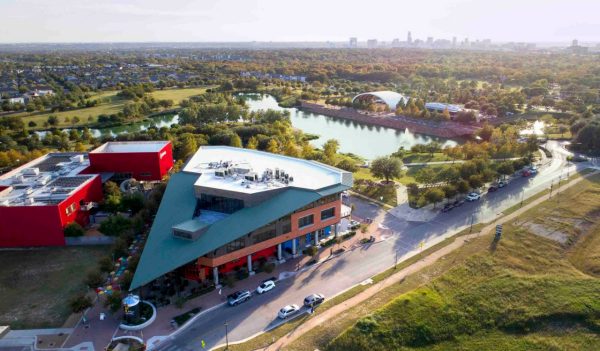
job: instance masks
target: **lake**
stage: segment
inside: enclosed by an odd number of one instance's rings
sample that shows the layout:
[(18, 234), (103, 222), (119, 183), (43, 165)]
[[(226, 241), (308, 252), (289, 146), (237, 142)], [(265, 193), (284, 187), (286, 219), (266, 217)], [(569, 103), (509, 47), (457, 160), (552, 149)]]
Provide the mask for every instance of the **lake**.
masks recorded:
[(457, 145), (458, 141), (421, 134), (413, 133), (407, 130), (403, 131), (385, 127), (363, 124), (348, 120), (302, 111), (296, 108), (288, 108), (280, 107), (273, 96), (260, 94), (240, 94), (246, 101), (251, 111), (270, 109), (281, 111), (289, 111), (292, 125), (306, 133), (319, 135), (319, 138), (311, 141), (312, 146), (320, 147), (329, 139), (337, 139), (340, 145), (340, 152), (355, 154), (367, 159), (373, 159), (380, 156), (385, 156), (397, 151), (402, 146), (408, 150), (413, 146), (419, 144), (424, 144), (434, 141), (440, 142), (443, 146), (452, 146)]

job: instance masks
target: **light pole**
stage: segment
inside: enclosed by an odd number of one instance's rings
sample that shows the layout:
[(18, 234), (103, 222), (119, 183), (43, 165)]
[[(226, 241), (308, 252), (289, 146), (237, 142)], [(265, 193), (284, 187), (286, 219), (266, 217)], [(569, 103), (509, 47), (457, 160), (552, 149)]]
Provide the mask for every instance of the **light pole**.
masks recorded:
[(474, 218), (474, 211), (471, 216), (470, 227), (469, 233), (472, 233)]
[(394, 269), (396, 269), (398, 258), (398, 252), (399, 251), (395, 250), (395, 260)]
[(228, 341), (228, 323), (227, 320), (224, 324), (225, 328), (226, 344), (226, 346), (225, 350), (229, 350)]
[(523, 206), (524, 196), (524, 188), (522, 191), (522, 195), (520, 205), (521, 208)]

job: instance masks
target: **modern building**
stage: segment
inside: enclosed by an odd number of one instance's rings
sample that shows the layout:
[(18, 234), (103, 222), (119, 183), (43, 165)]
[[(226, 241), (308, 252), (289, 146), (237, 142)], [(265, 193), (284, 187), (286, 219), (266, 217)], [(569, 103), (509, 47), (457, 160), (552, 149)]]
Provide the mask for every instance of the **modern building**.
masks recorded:
[(402, 102), (402, 104), (406, 104), (408, 102), (408, 98), (401, 94), (396, 92), (390, 91), (377, 91), (375, 92), (367, 92), (356, 95), (352, 100), (353, 104), (355, 100), (369, 100), (378, 103), (386, 104), (393, 112), (396, 108), (399, 102)]
[[(160, 180), (173, 164), (170, 141), (163, 142), (141, 142), (107, 143), (90, 153), (51, 153), (34, 160), (0, 176), (0, 247), (53, 246), (65, 246), (64, 228), (74, 221), (84, 226), (89, 223), (91, 210), (103, 199), (102, 184), (105, 180), (118, 178), (124, 175), (141, 175), (143, 169), (150, 176), (137, 178), (141, 180)], [(106, 159), (102, 154), (109, 154), (110, 158)]]
[(173, 159), (171, 142), (167, 141), (140, 141), (136, 142), (108, 142), (93, 150), (89, 153), (90, 163), (89, 173), (98, 173), (109, 172), (114, 174), (110, 175), (113, 179), (120, 180), (132, 178), (142, 181), (158, 181), (163, 179), (173, 166)]
[(0, 247), (45, 246), (60, 246), (65, 245), (65, 241), (63, 231), (66, 225), (75, 221), (85, 226), (89, 220), (89, 211), (93, 208), (94, 204), (102, 200), (102, 185), (100, 176), (96, 174), (85, 175), (81, 173), (89, 167), (89, 159), (82, 153), (56, 153), (46, 155), (9, 172), (0, 177)]
[(367, 41), (367, 48), (376, 48), (378, 45), (378, 40), (376, 39), (370, 39), (368, 40)]
[(210, 279), (219, 285), (221, 275), (239, 269), (247, 269), (251, 275), (257, 266), (269, 260), (282, 262), (286, 257), (299, 255), (305, 247), (316, 245), (324, 238), (336, 234), (342, 211), (341, 193), (352, 186), (352, 174), (321, 163), (253, 150), (223, 146), (202, 146), (180, 172), (171, 176), (131, 284), (132, 289), (140, 287), (167, 273), (178, 269), (186, 278), (202, 281)]
[(357, 48), (358, 46), (358, 41), (356, 37), (351, 37), (349, 40), (349, 47), (352, 48)]
[(425, 108), (431, 112), (435, 112), (442, 113), (445, 111), (443, 110), (448, 110), (449, 114), (452, 116), (456, 115), (456, 114), (464, 109), (457, 105), (456, 105), (437, 102), (428, 102), (425, 104)]

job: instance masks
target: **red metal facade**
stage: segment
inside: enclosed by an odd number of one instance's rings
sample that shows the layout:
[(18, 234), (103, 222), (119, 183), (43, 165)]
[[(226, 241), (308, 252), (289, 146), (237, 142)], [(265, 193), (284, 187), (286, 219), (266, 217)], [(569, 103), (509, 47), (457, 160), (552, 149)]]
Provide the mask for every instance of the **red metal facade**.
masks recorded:
[[(102, 184), (99, 176), (95, 176), (92, 181), (87, 183), (72, 195), (57, 205), (39, 206), (0, 206), (0, 247), (52, 246), (64, 246), (65, 242), (63, 231), (65, 226), (75, 220), (82, 225), (86, 225), (89, 218), (87, 211), (81, 210), (81, 203), (92, 202), (99, 202), (102, 198)], [(75, 209), (67, 214), (67, 209), (73, 205)]]
[(89, 154), (90, 166), (85, 173), (94, 173), (109, 172), (129, 174), (134, 178), (138, 180), (155, 181), (162, 180), (173, 166), (172, 144), (169, 141), (159, 152), (140, 152), (124, 153), (109, 152), (105, 153), (101, 152), (96, 153), (92, 152)]

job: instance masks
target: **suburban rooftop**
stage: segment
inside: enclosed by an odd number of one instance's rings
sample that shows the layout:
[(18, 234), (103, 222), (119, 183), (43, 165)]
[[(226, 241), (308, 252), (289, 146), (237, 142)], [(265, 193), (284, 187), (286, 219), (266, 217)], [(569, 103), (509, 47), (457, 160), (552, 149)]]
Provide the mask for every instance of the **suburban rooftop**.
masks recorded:
[(76, 190), (93, 179), (95, 175), (84, 175), (78, 174), (91, 165), (84, 153), (51, 153), (32, 161), (5, 174), (0, 177), (0, 206), (40, 206), (59, 203), (70, 196)]
[(91, 151), (90, 154), (101, 153), (135, 153), (156, 152), (160, 151), (163, 147), (169, 143), (169, 141), (136, 141), (134, 142), (108, 142)]
[(200, 174), (194, 186), (219, 189), (247, 193), (252, 193), (290, 186), (307, 189), (315, 190), (342, 183), (342, 175), (347, 172), (313, 161), (299, 159), (261, 151), (225, 146), (201, 146), (183, 169), (184, 172)]

